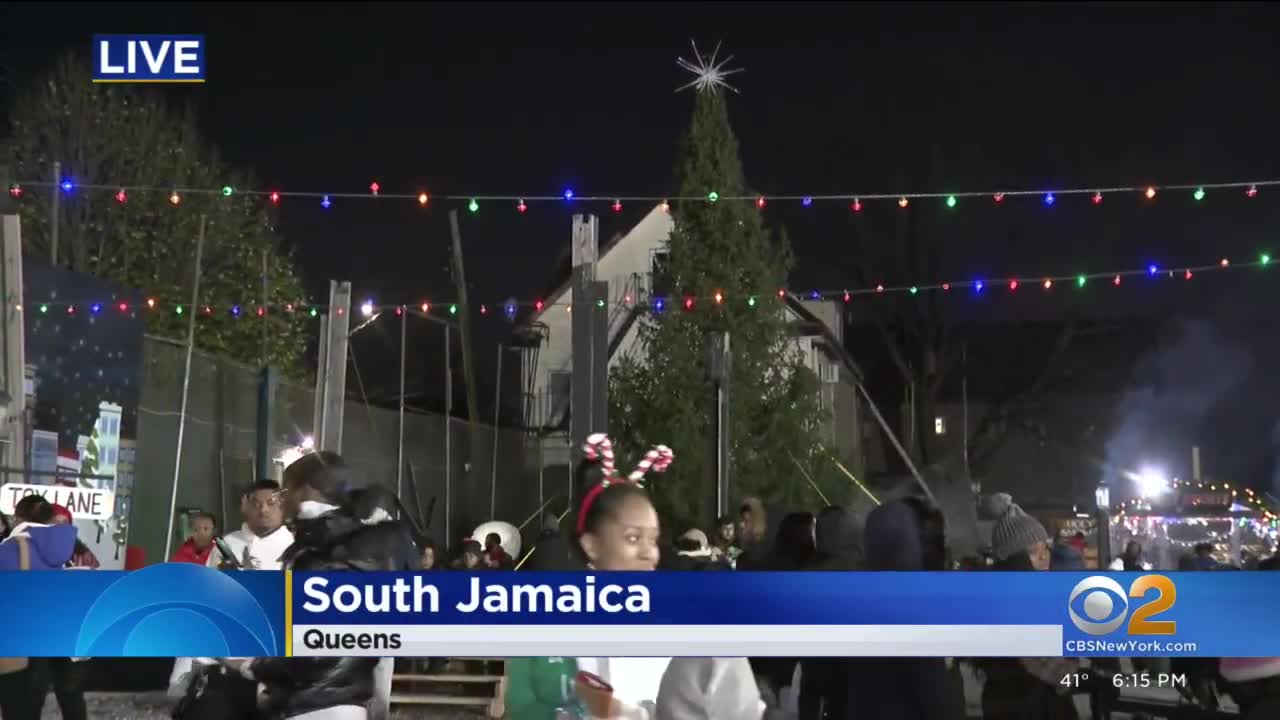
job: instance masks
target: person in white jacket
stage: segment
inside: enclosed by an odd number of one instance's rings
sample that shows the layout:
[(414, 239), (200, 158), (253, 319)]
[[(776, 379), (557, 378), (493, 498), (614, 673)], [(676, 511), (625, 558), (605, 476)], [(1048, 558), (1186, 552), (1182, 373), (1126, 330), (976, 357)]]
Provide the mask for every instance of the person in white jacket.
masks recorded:
[(281, 490), (279, 484), (272, 480), (260, 480), (247, 491), (243, 499), (242, 506), (245, 521), (241, 529), (222, 537), (223, 541), (236, 556), (231, 559), (225, 558), (217, 547), (211, 552), (207, 563), (209, 567), (220, 568), (224, 563), (236, 566), (240, 569), (269, 570), (279, 570), (283, 568), (282, 555), (294, 543), (294, 536), (284, 524)]
[(766, 714), (766, 704), (762, 698), (749, 661), (745, 658), (673, 658), (662, 677), (656, 701), (656, 720), (762, 720)]
[[(272, 480), (260, 480), (248, 488), (242, 497), (241, 510), (244, 520), (241, 529), (221, 538), (235, 556), (231, 558), (225, 558), (217, 547), (211, 551), (207, 563), (210, 568), (231, 568), (249, 570), (281, 570), (283, 566), (281, 558), (295, 540), (292, 534), (284, 523), (281, 485)], [(186, 694), (190, 682), (199, 666), (217, 665), (218, 660), (211, 658), (177, 658), (170, 678), (169, 693), (171, 697), (180, 697)]]

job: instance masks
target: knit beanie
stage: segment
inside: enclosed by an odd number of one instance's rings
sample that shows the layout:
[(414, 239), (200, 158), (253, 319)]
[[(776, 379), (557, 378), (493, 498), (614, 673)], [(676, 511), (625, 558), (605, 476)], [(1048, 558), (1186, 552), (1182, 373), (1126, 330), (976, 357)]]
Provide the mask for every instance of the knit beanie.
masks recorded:
[(992, 551), (997, 560), (1003, 561), (1035, 544), (1049, 542), (1050, 538), (1042, 524), (1012, 501), (1012, 497), (1004, 492), (989, 497), (987, 508), (996, 519), (992, 527), (991, 538)]

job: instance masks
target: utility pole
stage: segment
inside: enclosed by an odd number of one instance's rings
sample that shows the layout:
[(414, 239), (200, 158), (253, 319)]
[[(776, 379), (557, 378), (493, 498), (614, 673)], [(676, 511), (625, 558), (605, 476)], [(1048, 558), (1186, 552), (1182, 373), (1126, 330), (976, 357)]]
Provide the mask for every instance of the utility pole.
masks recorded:
[(712, 334), (708, 339), (708, 379), (712, 388), (709, 416), (712, 421), (712, 431), (710, 439), (707, 488), (708, 495), (705, 506), (711, 510), (703, 513), (705, 526), (714, 527), (718, 517), (728, 514), (728, 506), (730, 475), (730, 446), (729, 391), (731, 371), (730, 334), (723, 332)]
[(313, 432), (316, 449), (341, 453), (346, 392), (345, 390), (348, 346), (350, 328), (351, 284), (347, 282), (330, 281), (329, 311), (322, 317), (316, 387)]
[(200, 296), (199, 292), (202, 269), (202, 255), (205, 238), (206, 224), (206, 217), (202, 215), (197, 236), (190, 310), (188, 317), (187, 340), (186, 344), (175, 457), (175, 463), (168, 514), (165, 542), (164, 559), (170, 558), (174, 539), (173, 535), (183, 452), (183, 445), (189, 399), (190, 378), (194, 347), (194, 341)]
[(474, 362), (472, 356), (472, 344), (470, 316), (461, 240), (456, 210), (451, 210), (449, 215), (451, 232), (451, 266), (458, 302), (459, 323), (465, 387), (468, 405), (468, 416), (472, 426), (478, 426), (480, 422)]
[[(471, 471), (479, 470), (476, 462), (481, 452), (480, 421), (471, 329), (471, 323), (460, 232), (456, 210), (451, 210), (449, 215), (451, 234), (451, 270), (458, 302), (458, 312), (465, 390), (468, 408), (469, 431), (468, 436), (468, 466)], [(462, 520), (471, 524), (475, 519), (469, 516), (474, 489), (470, 482), (464, 484)]]
[(594, 215), (574, 215), (572, 232), (572, 315), (571, 328), (572, 362), (570, 428), (572, 447), (580, 448), (591, 433), (608, 432), (608, 282), (597, 281), (598, 243), (598, 221)]

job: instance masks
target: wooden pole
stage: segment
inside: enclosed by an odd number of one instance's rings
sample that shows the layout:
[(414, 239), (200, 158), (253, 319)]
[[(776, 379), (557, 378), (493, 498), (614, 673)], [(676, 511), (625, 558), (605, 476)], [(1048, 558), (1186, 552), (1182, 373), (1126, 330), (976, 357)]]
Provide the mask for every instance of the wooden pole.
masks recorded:
[(399, 390), (398, 413), (398, 443), (396, 480), (397, 484), (397, 497), (403, 497), (404, 440), (405, 432), (405, 403), (406, 381), (406, 353), (407, 313), (402, 309), (400, 315)]
[(61, 161), (55, 161), (53, 167), (53, 182), (51, 202), (52, 213), (51, 222), (51, 242), (50, 249), (51, 265), (57, 268), (59, 261), (59, 243), (60, 213), (61, 173)]
[(496, 520), (496, 496), (498, 469), (499, 427), (501, 413), (501, 401), (502, 375), (504, 346), (499, 342), (497, 349), (495, 388), (495, 398), (494, 421), (492, 430), (493, 434), (493, 448), (491, 460), (491, 487), (489, 520)]
[[(8, 468), (20, 468), (27, 465), (28, 447), (30, 437), (26, 389), (25, 323), (22, 308), (24, 293), (21, 223), (16, 204), (11, 202), (7, 192), (9, 181), (7, 168), (0, 167), (0, 185), (7, 193), (0, 202), (0, 236), (3, 240), (3, 298), (5, 306), (3, 321), (4, 386), (10, 396), (4, 427), (0, 434), (7, 442), (3, 449), (3, 459)], [(0, 477), (0, 484), (9, 479)]]
[(468, 416), (472, 426), (478, 426), (480, 422), (475, 371), (471, 346), (471, 328), (467, 288), (460, 233), (456, 209), (449, 214), (451, 233), (451, 262), (460, 318), (461, 345), (465, 387), (468, 405)]
[(183, 444), (189, 395), (191, 369), (194, 347), (194, 342), (202, 264), (202, 255), (206, 226), (206, 217), (201, 215), (197, 240), (193, 276), (192, 299), (188, 314), (188, 327), (175, 456), (175, 463), (165, 543), (164, 561), (167, 561), (172, 552), (173, 533), (183, 450)]
[(453, 383), (451, 353), (451, 344), (452, 328), (446, 324), (444, 345), (445, 405), (444, 455), (445, 463), (445, 508), (444, 515), (445, 537), (444, 541), (446, 550), (454, 540), (451, 535), (452, 497), (452, 435), (451, 431), (453, 416)]

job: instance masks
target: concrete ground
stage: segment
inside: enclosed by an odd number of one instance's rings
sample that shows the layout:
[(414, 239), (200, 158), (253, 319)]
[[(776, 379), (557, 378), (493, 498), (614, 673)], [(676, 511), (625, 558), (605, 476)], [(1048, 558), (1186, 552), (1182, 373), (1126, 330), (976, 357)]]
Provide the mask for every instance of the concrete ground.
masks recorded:
[[(173, 702), (162, 693), (97, 693), (86, 693), (90, 720), (169, 720)], [(438, 710), (413, 708), (393, 711), (391, 720), (483, 720), (483, 713), (462, 710), (442, 709)], [(50, 694), (41, 720), (60, 720), (61, 716), (55, 698)]]
[[(169, 720), (172, 703), (163, 693), (89, 693), (87, 697), (89, 708), (89, 717), (93, 720)], [(394, 710), (392, 720), (483, 720), (483, 713), (476, 711), (441, 709), (410, 708)], [(54, 698), (50, 696), (44, 710), (43, 720), (60, 720), (61, 716)], [(1080, 708), (1080, 720), (1090, 720), (1087, 704)], [(982, 717), (979, 709), (971, 703), (969, 717), (974, 718)], [(1115, 714), (1112, 720), (1130, 720), (1129, 715)]]

